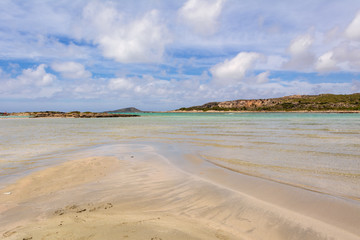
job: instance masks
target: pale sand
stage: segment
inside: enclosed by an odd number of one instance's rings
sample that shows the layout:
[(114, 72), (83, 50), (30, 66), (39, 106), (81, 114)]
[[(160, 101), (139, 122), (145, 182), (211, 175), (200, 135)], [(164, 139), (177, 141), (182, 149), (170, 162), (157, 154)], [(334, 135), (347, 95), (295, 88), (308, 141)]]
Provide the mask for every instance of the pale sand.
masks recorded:
[[(360, 239), (358, 234), (281, 207), (255, 198), (224, 185), (220, 185), (182, 171), (170, 164), (161, 156), (148, 147), (134, 148), (129, 147), (116, 157), (94, 157), (71, 161), (26, 176), (12, 185), (0, 190), (0, 239), (151, 239), (155, 240), (164, 239), (311, 239)], [(347, 222), (356, 226), (356, 222)]]

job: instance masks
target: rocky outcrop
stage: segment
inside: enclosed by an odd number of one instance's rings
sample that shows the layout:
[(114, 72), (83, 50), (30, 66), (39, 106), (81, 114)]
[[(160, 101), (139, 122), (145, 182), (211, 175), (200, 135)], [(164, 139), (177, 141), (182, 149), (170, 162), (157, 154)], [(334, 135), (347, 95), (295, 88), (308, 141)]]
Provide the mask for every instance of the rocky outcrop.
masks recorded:
[(66, 112), (46, 111), (42, 112), (27, 112), (13, 113), (10, 115), (15, 116), (26, 116), (34, 118), (104, 118), (125, 117), (137, 117), (140, 115), (124, 114), (116, 114), (104, 113), (84, 112), (83, 112), (76, 111), (64, 113)]
[(326, 94), (316, 95), (295, 95), (278, 98), (266, 99), (238, 100), (219, 102), (211, 102), (200, 106), (196, 106), (188, 108), (182, 108), (178, 111), (333, 111), (360, 111), (360, 93), (355, 93), (357, 94), (343, 95)]

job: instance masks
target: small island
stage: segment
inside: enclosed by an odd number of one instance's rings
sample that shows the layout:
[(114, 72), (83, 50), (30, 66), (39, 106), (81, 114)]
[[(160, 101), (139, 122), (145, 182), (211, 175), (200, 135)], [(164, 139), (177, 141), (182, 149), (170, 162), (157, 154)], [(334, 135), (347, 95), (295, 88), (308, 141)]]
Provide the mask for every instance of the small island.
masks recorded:
[(312, 95), (295, 95), (278, 98), (263, 99), (243, 100), (238, 100), (218, 102), (210, 102), (200, 106), (186, 107), (175, 110), (177, 112), (217, 112), (228, 111), (261, 112), (350, 112), (360, 112), (360, 93), (353, 93), (355, 94), (343, 95), (328, 94)]
[(108, 113), (141, 113), (145, 112), (134, 107), (127, 107), (129, 108), (124, 108), (115, 110), (105, 111)]

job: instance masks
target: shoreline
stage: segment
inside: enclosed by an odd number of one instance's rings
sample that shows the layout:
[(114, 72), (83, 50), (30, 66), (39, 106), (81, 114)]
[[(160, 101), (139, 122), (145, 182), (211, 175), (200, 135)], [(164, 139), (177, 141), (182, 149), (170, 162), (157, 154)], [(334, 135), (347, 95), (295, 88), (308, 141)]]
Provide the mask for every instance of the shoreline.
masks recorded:
[[(142, 239), (146, 238), (165, 239), (290, 239), (325, 239), (332, 237), (336, 239), (355, 239), (360, 236), (360, 232), (347, 230), (343, 227), (350, 224), (356, 227), (360, 220), (360, 215), (356, 215), (360, 208), (354, 208), (353, 217), (344, 218), (343, 208), (332, 209), (335, 205), (315, 197), (306, 197), (305, 190), (296, 191), (298, 195), (286, 195), (294, 191), (279, 183), (279, 188), (268, 188), (263, 180), (256, 178), (251, 179), (236, 173), (229, 175), (216, 168), (205, 165), (198, 159), (188, 159), (195, 172), (188, 172), (175, 166), (151, 147), (146, 145), (119, 145), (105, 148), (108, 154), (113, 155), (117, 151), (113, 157), (102, 157), (100, 149), (86, 158), (73, 160), (38, 171), (24, 177), (12, 186), (0, 190), (0, 204), (9, 208), (2, 211), (1, 226), (7, 223), (8, 227), (0, 229), (3, 239), (18, 239), (18, 237), (34, 237), (39, 238), (45, 234), (58, 234), (69, 240), (92, 235), (100, 237), (95, 239), (113, 239), (115, 235), (101, 235), (104, 230), (101, 226), (109, 230), (109, 234), (122, 234), (130, 239)], [(324, 203), (335, 214), (328, 224), (308, 215), (314, 210), (319, 214), (323, 208), (323, 217), (329, 216), (328, 210), (320, 204)], [(300, 196), (310, 206), (301, 206), (301, 200), (293, 201)], [(15, 189), (22, 190), (16, 194)], [(14, 222), (11, 226), (9, 218)], [(279, 194), (272, 194), (276, 190)], [(69, 235), (73, 231), (73, 238)], [(341, 215), (336, 215), (336, 210)], [(40, 183), (41, 188), (37, 189)]]
[[(360, 114), (360, 111), (220, 111), (210, 110), (208, 111), (175, 111), (153, 112), (147, 112), (150, 113), (203, 113), (205, 114), (210, 113), (226, 113), (230, 114), (239, 113), (252, 113), (256, 114), (261, 113), (267, 114), (267, 113), (271, 114), (272, 113), (287, 113), (291, 114), (294, 113), (313, 114), (311, 113), (318, 114)], [(72, 119), (77, 119), (82, 118), (80, 119), (89, 118), (107, 118), (136, 117), (142, 117), (141, 112), (140, 115), (130, 115), (126, 116), (104, 117), (42, 117), (20, 116), (0, 116), (0, 120), (3, 119), (57, 119), (65, 119), (63, 118)], [(118, 114), (116, 115), (120, 115), (122, 114)]]
[(322, 222), (345, 229), (351, 229), (360, 236), (360, 232), (356, 224), (352, 227), (348, 224), (354, 222), (360, 223), (360, 202), (356, 199), (346, 198), (329, 194), (325, 192), (316, 191), (300, 186), (244, 173), (237, 171), (233, 169), (204, 159), (200, 156), (191, 156), (193, 162), (201, 162), (210, 169), (206, 171), (201, 170), (201, 177), (208, 180), (213, 184), (218, 184), (222, 186), (259, 200), (277, 207), (301, 214), (312, 219), (316, 219)]

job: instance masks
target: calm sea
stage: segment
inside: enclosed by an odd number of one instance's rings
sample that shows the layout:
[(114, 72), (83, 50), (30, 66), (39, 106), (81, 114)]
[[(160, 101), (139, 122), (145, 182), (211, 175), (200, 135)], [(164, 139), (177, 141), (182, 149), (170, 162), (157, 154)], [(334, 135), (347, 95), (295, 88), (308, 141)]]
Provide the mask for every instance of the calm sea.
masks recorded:
[(145, 113), (139, 118), (81, 119), (0, 119), (0, 186), (35, 169), (63, 161), (73, 153), (110, 144), (133, 143), (149, 144), (164, 148), (195, 155), (218, 166), (234, 171), (336, 196), (360, 201), (360, 114), (286, 113)]

